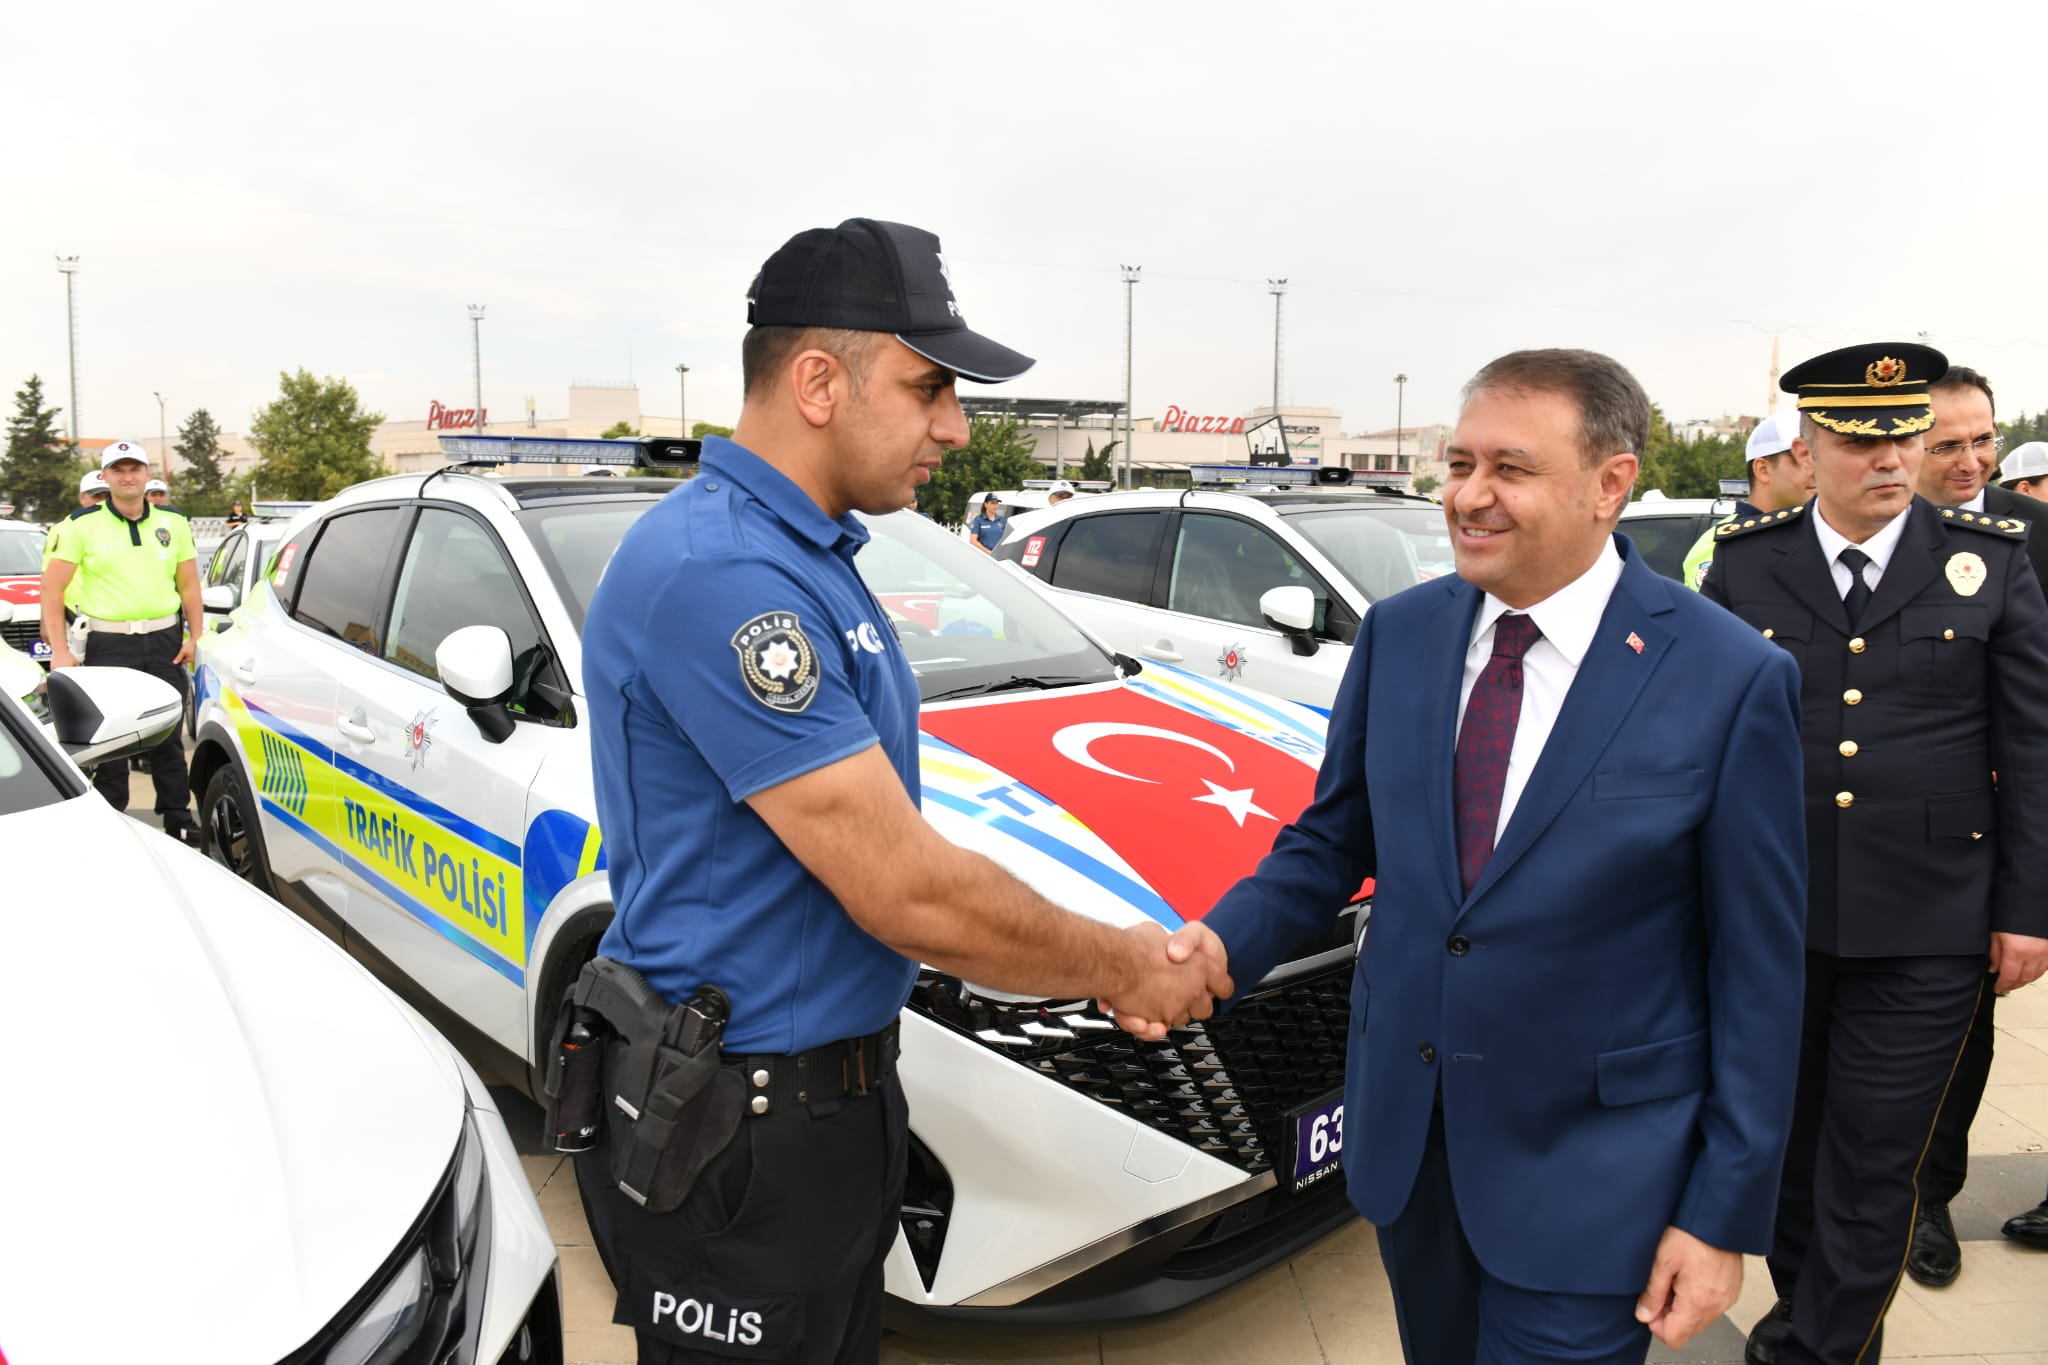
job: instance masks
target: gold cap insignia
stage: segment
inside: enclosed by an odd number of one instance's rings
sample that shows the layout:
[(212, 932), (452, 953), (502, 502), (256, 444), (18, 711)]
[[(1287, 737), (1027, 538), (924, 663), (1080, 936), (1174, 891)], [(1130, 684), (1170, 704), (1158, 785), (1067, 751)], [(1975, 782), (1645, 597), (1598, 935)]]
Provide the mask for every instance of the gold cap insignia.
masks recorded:
[(1965, 551), (1952, 555), (1944, 567), (1945, 576), (1958, 595), (1966, 597), (1973, 596), (1982, 588), (1987, 576), (1986, 567), (1981, 557), (1974, 553)]
[(1906, 378), (1906, 367), (1904, 362), (1886, 355), (1866, 366), (1865, 377), (1867, 384), (1873, 387), (1888, 387), (1903, 383)]

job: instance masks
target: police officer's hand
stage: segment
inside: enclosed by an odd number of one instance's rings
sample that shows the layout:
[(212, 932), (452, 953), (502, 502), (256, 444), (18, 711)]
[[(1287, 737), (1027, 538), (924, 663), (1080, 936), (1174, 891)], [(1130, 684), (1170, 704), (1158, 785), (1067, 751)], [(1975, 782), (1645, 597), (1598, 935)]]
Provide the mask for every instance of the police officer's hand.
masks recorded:
[(1988, 969), (1998, 975), (1993, 990), (2003, 993), (2025, 986), (2043, 975), (2048, 968), (2048, 938), (2011, 933), (1994, 932), (1991, 937)]
[(1213, 1010), (1215, 999), (1231, 996), (1235, 987), (1227, 971), (1227, 954), (1219, 937), (1200, 923), (1185, 926), (1169, 940), (1160, 926), (1147, 923), (1124, 931), (1137, 942), (1144, 973), (1140, 986), (1119, 998), (1101, 1003), (1116, 1016), (1118, 1024), (1135, 1035), (1153, 1040), (1164, 1039), (1168, 1030), (1192, 1019), (1207, 1019)]
[(80, 661), (62, 640), (52, 644), (50, 666), (53, 670), (58, 669), (79, 666)]
[(194, 638), (187, 636), (172, 661), (173, 666), (182, 666), (188, 664), (194, 659), (196, 651)]

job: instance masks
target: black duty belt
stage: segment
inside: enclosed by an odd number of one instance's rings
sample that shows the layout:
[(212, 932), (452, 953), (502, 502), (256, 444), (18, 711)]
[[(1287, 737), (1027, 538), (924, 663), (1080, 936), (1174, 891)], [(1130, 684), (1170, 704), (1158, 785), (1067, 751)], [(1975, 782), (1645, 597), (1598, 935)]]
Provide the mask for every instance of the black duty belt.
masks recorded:
[(899, 1023), (892, 1023), (882, 1031), (864, 1037), (835, 1041), (798, 1054), (724, 1055), (721, 1063), (742, 1075), (748, 1097), (744, 1112), (754, 1116), (771, 1114), (799, 1104), (866, 1095), (894, 1075), (900, 1050)]

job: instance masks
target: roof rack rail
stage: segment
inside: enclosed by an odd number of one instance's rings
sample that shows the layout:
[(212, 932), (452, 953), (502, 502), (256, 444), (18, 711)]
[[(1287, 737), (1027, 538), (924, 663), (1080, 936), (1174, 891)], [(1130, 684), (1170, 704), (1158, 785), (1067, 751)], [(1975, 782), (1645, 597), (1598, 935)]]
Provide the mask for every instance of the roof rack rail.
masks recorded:
[(641, 437), (618, 439), (509, 436), (440, 435), (440, 449), (458, 467), (489, 468), (514, 464), (613, 466), (625, 468), (676, 468), (697, 464), (702, 441), (694, 438)]

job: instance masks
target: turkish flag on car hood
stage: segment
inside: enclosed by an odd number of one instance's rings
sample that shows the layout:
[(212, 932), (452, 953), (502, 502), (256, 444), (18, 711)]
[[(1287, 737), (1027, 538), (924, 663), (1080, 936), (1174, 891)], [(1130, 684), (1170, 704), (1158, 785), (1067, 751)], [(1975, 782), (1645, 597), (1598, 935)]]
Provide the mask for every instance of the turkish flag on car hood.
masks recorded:
[(1011, 776), (1070, 813), (1116, 851), (1185, 919), (1198, 919), (1270, 849), (1276, 835), (1312, 798), (1315, 769), (1281, 749), (1182, 709), (1119, 687), (923, 711), (921, 729)]
[(37, 577), (0, 577), (0, 605), (10, 606), (36, 604), (40, 602), (41, 579)]

